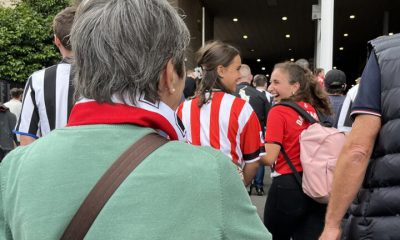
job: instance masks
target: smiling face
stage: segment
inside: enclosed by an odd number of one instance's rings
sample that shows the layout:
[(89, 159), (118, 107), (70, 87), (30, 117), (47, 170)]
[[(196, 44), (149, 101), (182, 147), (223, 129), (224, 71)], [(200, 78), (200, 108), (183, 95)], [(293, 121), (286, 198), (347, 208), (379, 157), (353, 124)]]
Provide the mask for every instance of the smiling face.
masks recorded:
[(280, 102), (282, 99), (286, 99), (295, 94), (296, 92), (299, 88), (299, 83), (290, 84), (289, 79), (290, 81), (290, 77), (288, 73), (282, 69), (278, 68), (275, 68), (272, 73), (271, 75), (270, 86), (268, 87), (268, 91), (273, 95), (274, 99), (276, 102)]
[(241, 59), (239, 55), (235, 56), (232, 62), (226, 67), (219, 65), (217, 68), (218, 74), (220, 77), (222, 82), (226, 88), (232, 92), (236, 92), (236, 84), (238, 80), (239, 80), (241, 76), (240, 72), (241, 64)]

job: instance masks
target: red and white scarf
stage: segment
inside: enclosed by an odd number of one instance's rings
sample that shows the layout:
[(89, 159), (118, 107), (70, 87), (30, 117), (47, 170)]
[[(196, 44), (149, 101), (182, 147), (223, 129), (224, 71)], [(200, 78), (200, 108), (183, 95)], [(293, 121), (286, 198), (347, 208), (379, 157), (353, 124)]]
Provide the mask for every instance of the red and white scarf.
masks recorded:
[(127, 100), (127, 105), (113, 96), (112, 100), (114, 104), (106, 103), (99, 103), (90, 99), (81, 99), (76, 103), (71, 112), (67, 126), (74, 126), (98, 124), (132, 124), (151, 128), (157, 131), (161, 135), (173, 140), (185, 141), (185, 133), (184, 128), (177, 116), (174, 110), (164, 103), (160, 101), (156, 103), (149, 102), (142, 96), (137, 99), (136, 104), (132, 104)]

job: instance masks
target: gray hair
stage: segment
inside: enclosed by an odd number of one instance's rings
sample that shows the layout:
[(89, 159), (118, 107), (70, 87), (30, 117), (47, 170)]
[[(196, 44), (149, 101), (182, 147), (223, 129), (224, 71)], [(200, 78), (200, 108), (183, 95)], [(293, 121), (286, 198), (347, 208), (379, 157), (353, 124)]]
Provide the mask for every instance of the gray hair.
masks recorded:
[(309, 63), (306, 59), (302, 58), (300, 59), (298, 59), (295, 63), (297, 64), (305, 69), (309, 70)]
[(251, 71), (250, 67), (246, 64), (241, 64), (240, 73), (241, 73), (241, 77), (246, 79), (246, 80), (250, 81), (251, 79), (248, 78), (251, 76)]
[(161, 74), (170, 58), (178, 75), (183, 78), (184, 74), (184, 53), (189, 44), (190, 34), (185, 24), (174, 8), (165, 0), (86, 0), (78, 9), (71, 35), (72, 48), (75, 53), (74, 72), (75, 96), (93, 99), (99, 102), (111, 102), (113, 96), (125, 102), (124, 96), (128, 97), (130, 102), (134, 104), (138, 94), (144, 93), (147, 99), (154, 101), (159, 100), (158, 85)]

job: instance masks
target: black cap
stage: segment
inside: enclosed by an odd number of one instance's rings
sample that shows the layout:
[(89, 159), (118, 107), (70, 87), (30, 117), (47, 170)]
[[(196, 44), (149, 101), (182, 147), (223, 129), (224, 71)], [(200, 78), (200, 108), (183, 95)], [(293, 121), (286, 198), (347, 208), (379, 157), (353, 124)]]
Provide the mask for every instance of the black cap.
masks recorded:
[(344, 72), (340, 70), (334, 69), (332, 69), (326, 73), (324, 81), (324, 84), (326, 88), (342, 88), (345, 83), (346, 85), (346, 76)]

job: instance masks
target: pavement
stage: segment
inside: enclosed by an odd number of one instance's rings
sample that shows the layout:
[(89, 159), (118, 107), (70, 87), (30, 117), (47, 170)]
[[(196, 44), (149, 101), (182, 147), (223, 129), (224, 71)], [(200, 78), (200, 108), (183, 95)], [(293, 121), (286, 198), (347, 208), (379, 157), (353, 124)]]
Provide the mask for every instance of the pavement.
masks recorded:
[[(269, 188), (271, 184), (270, 169), (271, 168), (267, 167), (265, 168), (264, 183), (264, 189), (265, 195), (263, 196), (257, 196), (255, 191), (253, 188), (253, 192), (251, 196), (250, 196), (252, 203), (256, 206), (258, 214), (263, 221), (264, 208)], [(250, 189), (248, 188), (247, 188), (248, 190)]]

